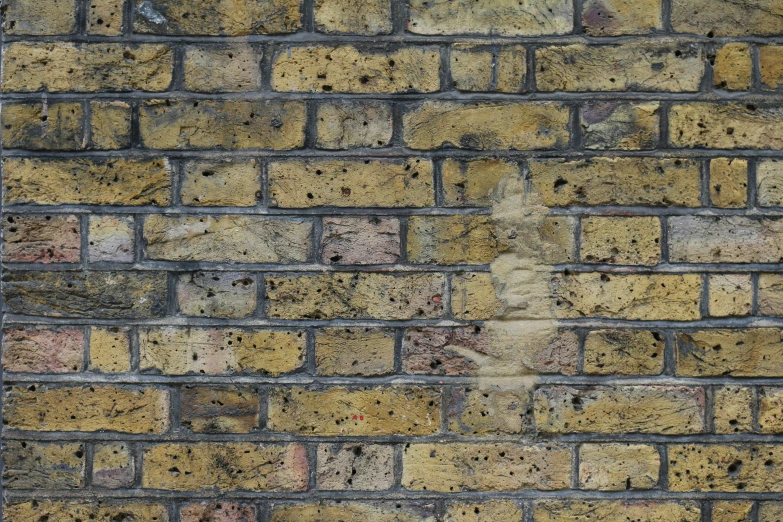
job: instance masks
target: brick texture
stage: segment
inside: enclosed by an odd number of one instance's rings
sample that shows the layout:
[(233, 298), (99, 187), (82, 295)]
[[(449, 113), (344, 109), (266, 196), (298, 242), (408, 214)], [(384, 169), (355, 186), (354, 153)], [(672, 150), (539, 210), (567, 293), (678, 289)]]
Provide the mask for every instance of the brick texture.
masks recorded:
[(783, 61), (783, 1), (774, 0), (2, 0), (0, 65), (2, 365), (2, 516), (9, 522), (47, 521), (252, 522), (772, 522), (783, 520)]

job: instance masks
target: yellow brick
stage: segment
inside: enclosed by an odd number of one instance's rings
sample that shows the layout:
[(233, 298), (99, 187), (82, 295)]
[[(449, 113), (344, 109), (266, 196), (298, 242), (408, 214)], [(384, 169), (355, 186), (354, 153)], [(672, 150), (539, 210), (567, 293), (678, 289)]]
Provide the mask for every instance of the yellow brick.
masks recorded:
[(315, 5), (315, 24), (319, 31), (330, 33), (344, 33), (356, 35), (368, 35), (387, 34), (392, 31), (391, 0), (316, 0)]
[(580, 449), (579, 479), (581, 488), (587, 490), (610, 491), (622, 491), (634, 489), (654, 489), (658, 483), (660, 466), (660, 456), (658, 451), (654, 446), (638, 444), (583, 444)]
[(783, 375), (783, 370), (777, 362), (783, 355), (783, 333), (778, 328), (753, 328), (735, 330), (717, 329), (680, 333), (676, 337), (677, 375), (684, 376), (697, 376), (770, 377)]
[(447, 159), (443, 162), (442, 170), (445, 204), (451, 206), (490, 206), (492, 202), (492, 196), (501, 179), (507, 176), (519, 175), (519, 169), (518, 165), (510, 161), (498, 159), (480, 159), (465, 161)]
[(275, 58), (272, 71), (272, 86), (275, 91), (292, 92), (402, 93), (413, 92), (434, 92), (440, 88), (440, 55), (436, 48), (410, 47), (388, 52), (369, 51), (350, 46), (297, 47), (284, 48)]
[(4, 33), (10, 36), (21, 35), (34, 35), (38, 36), (51, 35), (67, 35), (75, 33), (77, 4), (76, 0), (7, 0), (3, 6), (3, 21), (2, 28)]
[(169, 392), (162, 389), (149, 387), (122, 387), (110, 385), (76, 386), (61, 387), (40, 385), (31, 389), (24, 387), (15, 387), (6, 392), (4, 406), (4, 420), (9, 429), (44, 431), (95, 431), (106, 430), (138, 434), (146, 433), (155, 434), (165, 433), (169, 427)]
[(716, 433), (727, 434), (753, 431), (753, 421), (752, 417), (753, 403), (753, 390), (747, 387), (737, 386), (727, 386), (714, 389), (714, 404), (713, 408), (714, 414), (714, 429)]
[(456, 44), (451, 47), (450, 54), (450, 64), (452, 87), (462, 91), (490, 91), (491, 87), (494, 58), (491, 48), (484, 48), (467, 44)]
[(743, 316), (751, 314), (753, 293), (751, 276), (744, 274), (722, 274), (709, 276), (709, 309), (710, 315), (716, 317)]
[(447, 504), (444, 522), (491, 522), (501, 520), (507, 522), (521, 522), (523, 519), (523, 509), (518, 503), (512, 500), (492, 500), (484, 502), (451, 502)]
[(261, 50), (250, 45), (199, 45), (185, 47), (184, 64), (184, 85), (187, 90), (197, 92), (233, 92), (254, 91), (261, 88), (261, 74), (260, 65), (263, 54)]
[(760, 315), (775, 316), (783, 315), (783, 275), (779, 274), (768, 274), (759, 274), (758, 289), (759, 311)]
[(209, 161), (186, 161), (183, 166), (184, 174), (180, 194), (182, 202), (187, 205), (198, 206), (222, 206), (245, 207), (256, 205), (261, 198), (261, 183), (260, 164), (254, 159), (232, 159)]
[(271, 522), (316, 522), (348, 520), (360, 520), (370, 522), (437, 522), (434, 503), (420, 502), (406, 502), (380, 501), (372, 502), (352, 501), (334, 501), (279, 503), (273, 504), (270, 518)]
[(128, 103), (120, 101), (112, 102), (91, 102), (91, 120), (90, 118), (92, 148), (103, 150), (108, 150), (129, 148), (131, 143), (131, 108)]
[(583, 261), (589, 263), (604, 263), (630, 265), (655, 265), (660, 261), (661, 249), (660, 241), (661, 233), (660, 220), (656, 217), (587, 217), (582, 219), (581, 238), (581, 256)]
[(28, 501), (8, 503), (3, 519), (12, 522), (27, 522), (40, 519), (67, 522), (74, 522), (88, 520), (94, 520), (102, 522), (121, 519), (125, 517), (134, 520), (140, 520), (160, 522), (169, 522), (168, 513), (165, 505), (161, 503), (148, 503), (141, 501), (117, 500), (101, 500), (97, 501), (75, 500), (34, 500)]
[(585, 106), (581, 112), (581, 124), (584, 137), (584, 146), (589, 149), (608, 149), (631, 150), (653, 149), (658, 145), (659, 137), (659, 118), (660, 106), (658, 102), (639, 103), (599, 102)]
[(779, 8), (778, 0), (756, 0), (738, 3), (731, 0), (675, 0), (672, 4), (671, 22), (675, 32), (684, 33), (695, 33), (709, 37), (759, 35), (767, 35), (778, 34), (783, 31), (783, 16)]
[(392, 330), (363, 328), (333, 328), (315, 332), (316, 366), (319, 375), (381, 375), (393, 372), (394, 368), (394, 338)]
[(783, 162), (776, 160), (760, 160), (757, 165), (757, 171), (756, 175), (757, 181), (757, 202), (761, 207), (783, 206)]
[(269, 164), (269, 192), (272, 205), (284, 208), (305, 208), (319, 206), (358, 207), (420, 207), (434, 204), (432, 164), (429, 160), (414, 158), (407, 159), (369, 160), (365, 161), (321, 159), (280, 161)]
[(710, 161), (710, 192), (712, 204), (718, 207), (727, 208), (741, 208), (746, 206), (747, 202), (748, 176), (748, 165), (747, 160), (737, 159), (717, 158)]
[(524, 90), (525, 85), (527, 61), (526, 50), (523, 46), (506, 46), (501, 48), (498, 53), (495, 67), (497, 77), (495, 90), (499, 92), (508, 93), (518, 93)]
[(585, 33), (594, 36), (616, 36), (630, 34), (647, 34), (663, 28), (661, 0), (586, 0), (583, 5), (582, 22)]
[(452, 289), (451, 300), (452, 310), (455, 318), (469, 320), (482, 320), (491, 319), (502, 309), (503, 305), (497, 298), (495, 288), (489, 273), (469, 273), (461, 275), (455, 275), (452, 280)]
[(783, 388), (768, 388), (763, 388), (763, 392), (759, 398), (759, 428), (762, 433), (775, 434), (783, 433)]
[(5, 148), (14, 149), (43, 150), (79, 150), (86, 147), (83, 125), (83, 109), (80, 103), (63, 102), (50, 104), (30, 103), (4, 103), (2, 109), (2, 137)]
[[(3, 444), (2, 454), (4, 462), (3, 478), (5, 489), (70, 489), (83, 488), (85, 481), (85, 452), (83, 443), (51, 443), (9, 440)], [(4, 512), (4, 518), (8, 515)]]
[(657, 375), (663, 372), (664, 364), (664, 354), (665, 342), (663, 337), (660, 333), (641, 330), (600, 330), (589, 332), (585, 340), (584, 353), (584, 373), (599, 375)]
[(289, 388), (275, 388), (270, 392), (267, 428), (274, 432), (288, 432), (314, 436), (358, 436), (401, 435), (412, 436), (438, 433), (440, 420), (440, 393), (436, 389), (420, 387), (394, 387), (381, 388), (353, 388), (335, 387), (323, 389)]
[(90, 334), (90, 370), (109, 373), (124, 372), (130, 371), (130, 343), (128, 330), (123, 328), (104, 328), (92, 327)]
[(751, 522), (751, 512), (753, 508), (753, 503), (744, 501), (718, 501), (713, 503), (712, 510), (712, 522)]
[(783, 445), (757, 444), (750, 446), (709, 444), (669, 445), (669, 490), (673, 492), (704, 491), (716, 492), (771, 493), (780, 493), (783, 489), (782, 472), (780, 467), (774, 464), (783, 460)]
[(672, 146), (686, 148), (732, 149), (736, 148), (761, 149), (783, 149), (783, 138), (779, 131), (783, 121), (783, 109), (776, 105), (764, 106), (757, 106), (750, 104), (693, 102), (673, 105), (669, 112), (669, 135)]
[(765, 45), (759, 47), (759, 55), (761, 78), (763, 86), (768, 89), (779, 89), (783, 84), (783, 65), (780, 64), (783, 60), (783, 46), (777, 45)]
[(720, 88), (730, 90), (747, 90), (751, 88), (752, 65), (749, 45), (744, 43), (731, 43), (723, 46), (716, 53), (714, 65), (714, 85)]
[(182, 387), (180, 401), (182, 425), (196, 433), (250, 433), (258, 428), (259, 420), (259, 399), (257, 391), (253, 387), (243, 386), (200, 386), (191, 385)]
[(555, 501), (539, 501), (535, 503), (534, 522), (582, 522), (588, 520), (595, 522), (625, 522), (630, 519), (636, 522), (655, 522), (666, 521), (689, 522), (698, 522), (702, 520), (701, 513), (698, 503), (683, 501), (620, 501), (598, 500), (559, 500)]
[(123, 0), (90, 0), (88, 7), (88, 33), (93, 35), (112, 36), (118, 36), (122, 34), (124, 29), (124, 5)]
[(381, 101), (363, 100), (357, 101), (346, 100), (320, 103), (317, 107), (317, 146), (324, 149), (335, 150), (363, 147), (378, 148), (388, 145), (392, 137), (392, 110), (390, 104)]
[(135, 476), (135, 466), (130, 446), (127, 442), (113, 442), (94, 445), (93, 468), (93, 484), (99, 487), (115, 489), (132, 487)]
[(407, 245), (408, 261), (412, 263), (462, 264), (488, 264), (498, 256), (499, 247), (493, 224), (488, 216), (478, 215), (458, 215), (444, 217), (414, 216), (409, 219), (408, 224)]

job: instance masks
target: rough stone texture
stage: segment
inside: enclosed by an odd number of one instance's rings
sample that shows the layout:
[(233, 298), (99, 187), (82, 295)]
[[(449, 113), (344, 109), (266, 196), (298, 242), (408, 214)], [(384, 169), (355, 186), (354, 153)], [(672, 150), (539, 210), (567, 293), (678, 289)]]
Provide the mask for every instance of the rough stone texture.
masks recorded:
[(510, 522), (522, 522), (523, 510), (515, 501), (509, 500), (492, 500), (484, 502), (452, 502), (447, 505), (444, 520), (446, 522), (490, 522), (496, 520), (504, 520)]
[(294, 387), (290, 388), (276, 388), (270, 391), (269, 407), (267, 427), (270, 431), (305, 434), (310, 436), (365, 435), (406, 435), (411, 436), (437, 433), (439, 429), (440, 409), (440, 398), (438, 390), (421, 387), (356, 388), (334, 387), (321, 390)]
[(203, 521), (220, 522), (252, 522), (256, 520), (256, 510), (254, 506), (235, 503), (228, 503), (224, 502), (216, 503), (201, 502), (199, 503), (190, 503), (182, 507), (180, 511), (180, 520), (183, 522), (199, 522)]
[(434, 505), (430, 503), (414, 502), (378, 502), (351, 501), (345, 502), (325, 501), (315, 503), (309, 502), (304, 503), (274, 504), (271, 513), (270, 522), (321, 522), (325, 520), (341, 520), (345, 519), (364, 520), (375, 522), (437, 522)]
[(777, 316), (783, 315), (783, 275), (777, 274), (759, 274), (758, 287), (759, 311), (760, 315)]
[(734, 36), (779, 34), (783, 29), (783, 8), (774, 0), (751, 0), (747, 2), (736, 3), (730, 0), (718, 0), (705, 4), (703, 0), (673, 0), (671, 19), (674, 30), (678, 32), (695, 33), (710, 36)]
[[(275, 91), (296, 92), (402, 93), (413, 92), (432, 92), (438, 90), (440, 61), (436, 48), (410, 48), (382, 53), (370, 52), (351, 46), (332, 47), (290, 47), (276, 57), (272, 68), (272, 86)], [(349, 62), (352, 67), (345, 67)]]
[(164, 504), (159, 503), (128, 500), (108, 500), (88, 502), (82, 501), (77, 501), (31, 500), (33, 501), (15, 502), (8, 505), (4, 514), (4, 519), (15, 522), (44, 519), (69, 521), (88, 520), (110, 521), (120, 518), (127, 518), (160, 522), (168, 522), (169, 518)]
[(783, 388), (763, 388), (763, 395), (759, 397), (759, 428), (762, 433), (775, 434), (783, 433)]
[(394, 453), (392, 445), (320, 444), (317, 448), (317, 464), (316, 481), (319, 488), (326, 490), (334, 490), (379, 491), (391, 488), (394, 483)]
[(89, 34), (106, 36), (118, 36), (122, 34), (125, 27), (124, 22), (124, 4), (122, 0), (90, 0), (88, 8), (88, 25), (87, 29)]
[(583, 5), (582, 18), (583, 31), (592, 36), (614, 36), (634, 34), (647, 34), (663, 28), (661, 0), (586, 0)]
[(221, 387), (201, 386), (184, 386), (181, 391), (180, 405), (181, 409), (182, 425), (196, 433), (249, 433), (257, 429), (259, 420), (257, 392), (253, 388), (244, 386)]
[(128, 443), (105, 443), (94, 446), (92, 482), (96, 485), (103, 488), (116, 489), (131, 487), (134, 481), (135, 465)]
[(581, 446), (580, 453), (579, 479), (581, 488), (587, 490), (612, 491), (620, 491), (634, 489), (651, 489), (657, 485), (660, 467), (660, 456), (658, 451), (654, 446), (634, 444), (586, 444)]
[(783, 355), (783, 332), (776, 328), (753, 328), (737, 330), (716, 329), (679, 333), (676, 337), (677, 374), (684, 376), (740, 376), (778, 377), (783, 375), (783, 369), (777, 363)]
[(319, 375), (380, 375), (391, 373), (394, 369), (394, 347), (395, 343), (393, 331), (384, 329), (358, 328), (348, 328), (342, 329), (333, 328), (315, 333), (315, 358), (316, 370)]
[(63, 102), (43, 105), (38, 103), (6, 103), (3, 108), (2, 115), (2, 136), (4, 147), (11, 149), (46, 150), (77, 150), (84, 148), (83, 109), (80, 103)]
[[(720, 158), (710, 160), (710, 193), (711, 201), (714, 206), (725, 208), (741, 208), (747, 204), (748, 178), (748, 160)], [(759, 176), (763, 172), (759, 171), (757, 175), (757, 183), (761, 184)], [(763, 196), (759, 196), (759, 202), (763, 202)], [(760, 190), (760, 194), (765, 193)]]
[(269, 167), (269, 183), (270, 205), (283, 208), (302, 208), (326, 206), (347, 207), (422, 207), (434, 204), (432, 162), (419, 158), (404, 159), (369, 159), (364, 161), (321, 159), (284, 161), (271, 163)]
[(783, 162), (776, 160), (761, 160), (757, 165), (756, 179), (757, 197), (758, 204), (763, 207), (778, 207), (783, 206)]
[(752, 75), (752, 62), (750, 52), (750, 46), (742, 43), (734, 43), (723, 46), (716, 52), (713, 76), (714, 85), (720, 88), (730, 90), (747, 90), (751, 87)]
[(4, 2), (2, 14), (2, 28), (5, 33), (11, 35), (67, 35), (73, 33), (76, 28), (76, 14), (77, 5), (76, 0), (9, 0)]
[(391, 0), (376, 0), (362, 1), (360, 9), (357, 4), (340, 0), (316, 0), (314, 13), (317, 30), (328, 33), (368, 35), (387, 34), (391, 32), (392, 26)]
[(714, 390), (713, 422), (716, 433), (733, 433), (753, 431), (753, 406), (754, 400), (752, 388), (739, 386), (726, 386)]
[(132, 262), (134, 258), (134, 219), (129, 216), (90, 216), (88, 234), (88, 255), (90, 262)]
[[(250, 45), (240, 46), (190, 46), (185, 49), (184, 61), (185, 89), (196, 92), (232, 92), (253, 91), (261, 88), (261, 73), (260, 66), (263, 53), (258, 49)], [(220, 67), (216, 68), (214, 63), (220, 63)]]
[(591, 263), (603, 263), (627, 265), (656, 265), (660, 259), (660, 220), (655, 217), (618, 218), (602, 217), (590, 217), (582, 220), (581, 225), (581, 256), (584, 262)]
[(715, 444), (710, 445), (689, 444), (685, 445), (670, 445), (669, 450), (669, 490), (676, 492), (709, 490), (715, 492), (743, 492), (752, 493), (761, 491), (779, 493), (783, 487), (780, 481), (780, 466), (775, 465), (783, 459), (783, 449), (780, 445), (760, 444), (749, 446)]
[(701, 217), (684, 216), (669, 218), (670, 246), (670, 259), (676, 262), (703, 263), (716, 262), (733, 263), (776, 263), (783, 259), (783, 222), (778, 219), (757, 219), (740, 216), (712, 217)]
[(191, 161), (185, 162), (183, 167), (184, 173), (180, 195), (182, 202), (187, 205), (196, 206), (220, 206), (243, 207), (254, 206), (262, 198), (260, 164), (254, 159), (240, 159), (236, 160), (208, 161)]
[(206, 329), (165, 327), (140, 331), (141, 370), (152, 370), (171, 375), (194, 373), (221, 375), (252, 372), (274, 375), (290, 372), (301, 366), (304, 360), (304, 337), (301, 332), (291, 331), (233, 329)]
[(639, 522), (653, 522), (661, 520), (669, 520), (681, 522), (699, 522), (702, 518), (701, 510), (697, 503), (674, 501), (645, 501), (575, 500), (573, 501), (541, 501), (535, 503), (534, 514), (534, 522), (581, 522), (587, 520), (598, 522), (623, 522), (629, 519)]
[(407, 256), (410, 263), (459, 264), (485, 264), (494, 260), (498, 252), (498, 240), (489, 219), (485, 216), (415, 217), (408, 219)]
[(447, 146), (465, 149), (482, 150), (504, 149), (523, 150), (560, 148), (567, 143), (569, 135), (567, 128), (568, 112), (566, 107), (558, 103), (518, 103), (510, 104), (477, 102), (469, 103), (427, 101), (406, 112), (403, 119), (403, 138), (406, 144), (414, 149), (435, 149)]
[(685, 103), (674, 105), (670, 111), (669, 128), (670, 142), (675, 147), (725, 149), (745, 148), (752, 149), (770, 148), (780, 150), (783, 146), (783, 140), (778, 131), (783, 120), (783, 111), (777, 106), (758, 106), (751, 104), (729, 103), (725, 104), (705, 103)]
[(91, 147), (98, 150), (126, 149), (130, 147), (131, 141), (131, 131), (132, 109), (128, 103), (119, 101), (111, 102), (91, 102), (90, 107), (90, 125)]
[(3, 448), (4, 466), (2, 477), (4, 488), (13, 489), (73, 489), (82, 487), (84, 483), (85, 465), (84, 445), (80, 443), (55, 443), (16, 441), (12, 440), (5, 443)]
[(322, 247), (323, 262), (327, 264), (347, 265), (362, 264), (385, 264), (399, 262), (401, 255), (400, 232), (400, 222), (396, 219), (382, 219), (375, 217), (369, 218), (327, 218), (323, 220)]
[(511, 161), (498, 159), (479, 159), (466, 162), (450, 159), (446, 159), (442, 165), (442, 174), (445, 204), (452, 206), (463, 206), (470, 207), (475, 206), (486, 207), (491, 206), (492, 193), (500, 180), (507, 176), (519, 173), (519, 167)]
[(392, 137), (392, 110), (389, 104), (377, 101), (358, 102), (352, 101), (337, 101), (319, 104), (317, 114), (317, 146), (324, 149), (337, 150), (363, 147), (380, 148), (388, 145)]
[(761, 81), (764, 88), (775, 90), (783, 86), (783, 68), (781, 65), (781, 59), (783, 56), (783, 46), (767, 45), (759, 47), (759, 57), (761, 77)]
[(662, 334), (656, 331), (634, 330), (598, 330), (587, 333), (584, 347), (584, 371), (589, 374), (606, 375), (656, 375), (662, 372), (665, 364), (664, 357), (665, 340)]
[(109, 373), (129, 372), (131, 365), (131, 350), (129, 333), (127, 329), (117, 328), (99, 328), (93, 327), (90, 331), (90, 342), (89, 346), (90, 358), (89, 370), (93, 371)]
[(581, 123), (585, 146), (590, 149), (610, 149), (631, 150), (652, 149), (657, 146), (659, 139), (659, 123), (660, 107), (658, 103), (619, 103), (605, 102), (591, 104), (584, 109), (581, 115)]
[(716, 317), (739, 316), (749, 315), (752, 310), (753, 290), (750, 276), (741, 274), (726, 274), (709, 276), (709, 309), (710, 315)]

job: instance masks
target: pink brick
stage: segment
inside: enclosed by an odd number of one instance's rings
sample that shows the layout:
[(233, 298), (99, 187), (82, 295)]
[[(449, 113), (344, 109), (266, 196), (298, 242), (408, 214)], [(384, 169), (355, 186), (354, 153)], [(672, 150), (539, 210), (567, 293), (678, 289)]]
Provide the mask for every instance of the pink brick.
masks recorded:
[(3, 247), (3, 257), (6, 262), (69, 263), (78, 263), (80, 259), (80, 226), (78, 216), (7, 216), (3, 223), (4, 242)]
[(400, 252), (399, 220), (395, 219), (372, 218), (326, 218), (323, 222), (323, 259), (325, 263), (340, 264), (374, 264), (395, 263), (399, 260)]
[(84, 333), (81, 329), (46, 329), (14, 327), (3, 329), (3, 347), (2, 360), (3, 368), (7, 371), (39, 373), (64, 373), (78, 371), (83, 367)]
[(214, 503), (200, 502), (186, 505), (182, 507), (180, 515), (181, 522), (251, 522), (255, 521), (255, 511), (254, 507), (230, 502), (222, 502)]

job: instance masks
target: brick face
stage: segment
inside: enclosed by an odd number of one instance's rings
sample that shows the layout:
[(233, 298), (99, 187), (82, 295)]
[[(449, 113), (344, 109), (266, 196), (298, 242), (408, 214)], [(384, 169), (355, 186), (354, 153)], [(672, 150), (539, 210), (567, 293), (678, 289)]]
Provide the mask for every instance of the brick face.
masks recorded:
[(625, 522), (770, 522), (783, 520), (783, 268), (783, 7), (778, 0), (3, 0), (0, 84), (2, 396), (2, 516), (11, 522), (142, 520), (152, 522)]

